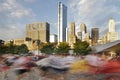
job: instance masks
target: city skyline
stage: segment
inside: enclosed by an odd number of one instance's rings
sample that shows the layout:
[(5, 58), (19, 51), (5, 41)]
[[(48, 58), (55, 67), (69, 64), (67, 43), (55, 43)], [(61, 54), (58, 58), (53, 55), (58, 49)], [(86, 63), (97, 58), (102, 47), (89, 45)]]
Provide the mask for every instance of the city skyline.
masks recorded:
[(58, 33), (57, 28), (58, 28), (57, 24), (58, 20), (58, 3), (59, 1), (66, 5), (68, 9), (67, 16), (68, 14), (68, 20), (67, 27), (70, 27), (70, 22), (74, 21), (76, 26), (76, 31), (78, 30), (81, 23), (85, 23), (86, 26), (88, 30), (89, 33), (92, 27), (93, 28), (99, 28), (100, 34), (101, 35), (105, 33), (108, 29), (109, 24), (108, 23), (109, 19), (112, 17), (115, 21), (116, 32), (118, 32), (119, 38), (120, 39), (120, 0), (112, 1), (114, 0), (103, 0), (97, 1), (99, 0), (93, 0), (89, 2), (89, 0), (68, 0), (70, 1), (62, 0), (55, 0), (51, 1), (43, 0), (0, 0), (0, 39), (6, 40), (11, 39), (25, 37), (26, 25), (27, 24), (34, 22), (46, 22), (50, 23), (50, 33), (52, 34), (56, 34)]

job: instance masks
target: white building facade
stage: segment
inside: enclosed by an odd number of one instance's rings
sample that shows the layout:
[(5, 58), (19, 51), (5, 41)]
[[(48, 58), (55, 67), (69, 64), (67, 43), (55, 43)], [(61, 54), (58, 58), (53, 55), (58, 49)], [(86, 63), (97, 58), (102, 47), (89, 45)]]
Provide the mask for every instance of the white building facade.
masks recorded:
[(118, 32), (115, 31), (115, 21), (111, 18), (109, 21), (108, 25), (109, 27), (108, 32), (104, 35), (102, 39), (103, 43), (104, 44), (118, 40)]
[(115, 30), (115, 21), (111, 18), (109, 21), (109, 32), (107, 34), (107, 38), (108, 42), (112, 42), (118, 40), (118, 34)]
[(51, 43), (56, 42), (57, 42), (57, 35), (53, 34), (50, 34), (50, 41)]

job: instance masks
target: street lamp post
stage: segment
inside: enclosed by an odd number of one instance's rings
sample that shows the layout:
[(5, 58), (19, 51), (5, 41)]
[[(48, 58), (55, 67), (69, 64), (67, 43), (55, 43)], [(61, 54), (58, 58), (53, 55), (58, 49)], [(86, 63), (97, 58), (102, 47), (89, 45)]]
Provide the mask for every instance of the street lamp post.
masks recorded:
[(12, 46), (14, 41), (12, 39), (11, 41), (10, 39), (10, 43)]
[(10, 53), (13, 53), (13, 49), (14, 51), (13, 47), (14, 41), (12, 40), (10, 40)]
[(38, 56), (39, 54), (39, 50), (40, 42), (39, 33), (39, 29), (38, 31), (38, 38), (37, 42), (38, 50)]
[(37, 42), (38, 50), (38, 56), (39, 54), (39, 50), (40, 40), (38, 38)]

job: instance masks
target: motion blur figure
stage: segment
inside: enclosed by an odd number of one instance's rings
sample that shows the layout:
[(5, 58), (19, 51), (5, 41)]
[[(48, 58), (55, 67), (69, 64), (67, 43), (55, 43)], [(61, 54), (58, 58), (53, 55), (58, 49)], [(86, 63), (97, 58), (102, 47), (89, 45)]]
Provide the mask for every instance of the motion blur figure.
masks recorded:
[(0, 71), (2, 72), (3, 76), (2, 75), (2, 80), (5, 80), (7, 77), (7, 72), (9, 68), (9, 67), (6, 63), (5, 65), (5, 61), (6, 59), (2, 57), (1, 56), (0, 63)]
[(14, 64), (15, 68), (14, 70), (17, 76), (17, 79), (15, 80), (19, 80), (25, 76), (28, 76), (28, 74), (30, 71), (32, 67), (36, 67), (36, 65), (33, 61), (32, 63), (32, 59), (30, 59), (30, 57), (25, 56), (27, 57), (25, 57), (23, 56), (21, 57), (17, 60), (16, 60)]
[(119, 75), (115, 76), (117, 75), (113, 75), (108, 77), (104, 80), (120, 80), (120, 76)]

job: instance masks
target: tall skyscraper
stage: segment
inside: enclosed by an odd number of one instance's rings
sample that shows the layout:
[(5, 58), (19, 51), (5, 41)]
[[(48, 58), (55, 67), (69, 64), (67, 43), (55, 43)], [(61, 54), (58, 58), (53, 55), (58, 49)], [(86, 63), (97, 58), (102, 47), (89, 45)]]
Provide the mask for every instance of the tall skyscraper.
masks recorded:
[(111, 18), (109, 21), (109, 32), (115, 32), (115, 23), (113, 19)]
[(115, 21), (111, 18), (109, 21), (109, 32), (107, 34), (107, 42), (112, 42), (118, 40), (118, 34), (119, 33), (115, 32)]
[(92, 28), (91, 34), (92, 44), (93, 45), (97, 45), (97, 44), (99, 37), (99, 29), (97, 28)]
[(81, 40), (84, 41), (86, 33), (87, 33), (86, 25), (83, 23), (80, 25), (81, 37), (82, 37)]
[(80, 25), (80, 28), (81, 32), (87, 33), (86, 25), (83, 23)]
[(27, 41), (33, 41), (34, 42), (38, 40), (38, 39), (42, 42), (47, 43), (45, 42), (49, 42), (50, 28), (48, 27), (50, 27), (49, 23), (45, 22), (37, 22), (35, 23), (27, 24), (26, 29), (26, 37)]
[(118, 34), (115, 30), (115, 21), (111, 18), (110, 17), (108, 25), (108, 29), (109, 31), (105, 34), (103, 35), (102, 40), (103, 44), (104, 44), (118, 40)]
[(69, 40), (69, 44), (71, 47), (72, 49), (74, 45), (75, 42), (76, 44), (76, 42), (75, 29), (75, 23), (73, 22), (71, 22), (70, 27)]
[(60, 2), (59, 1), (58, 8), (58, 42), (66, 42), (66, 34), (67, 20), (67, 7), (63, 4)]

